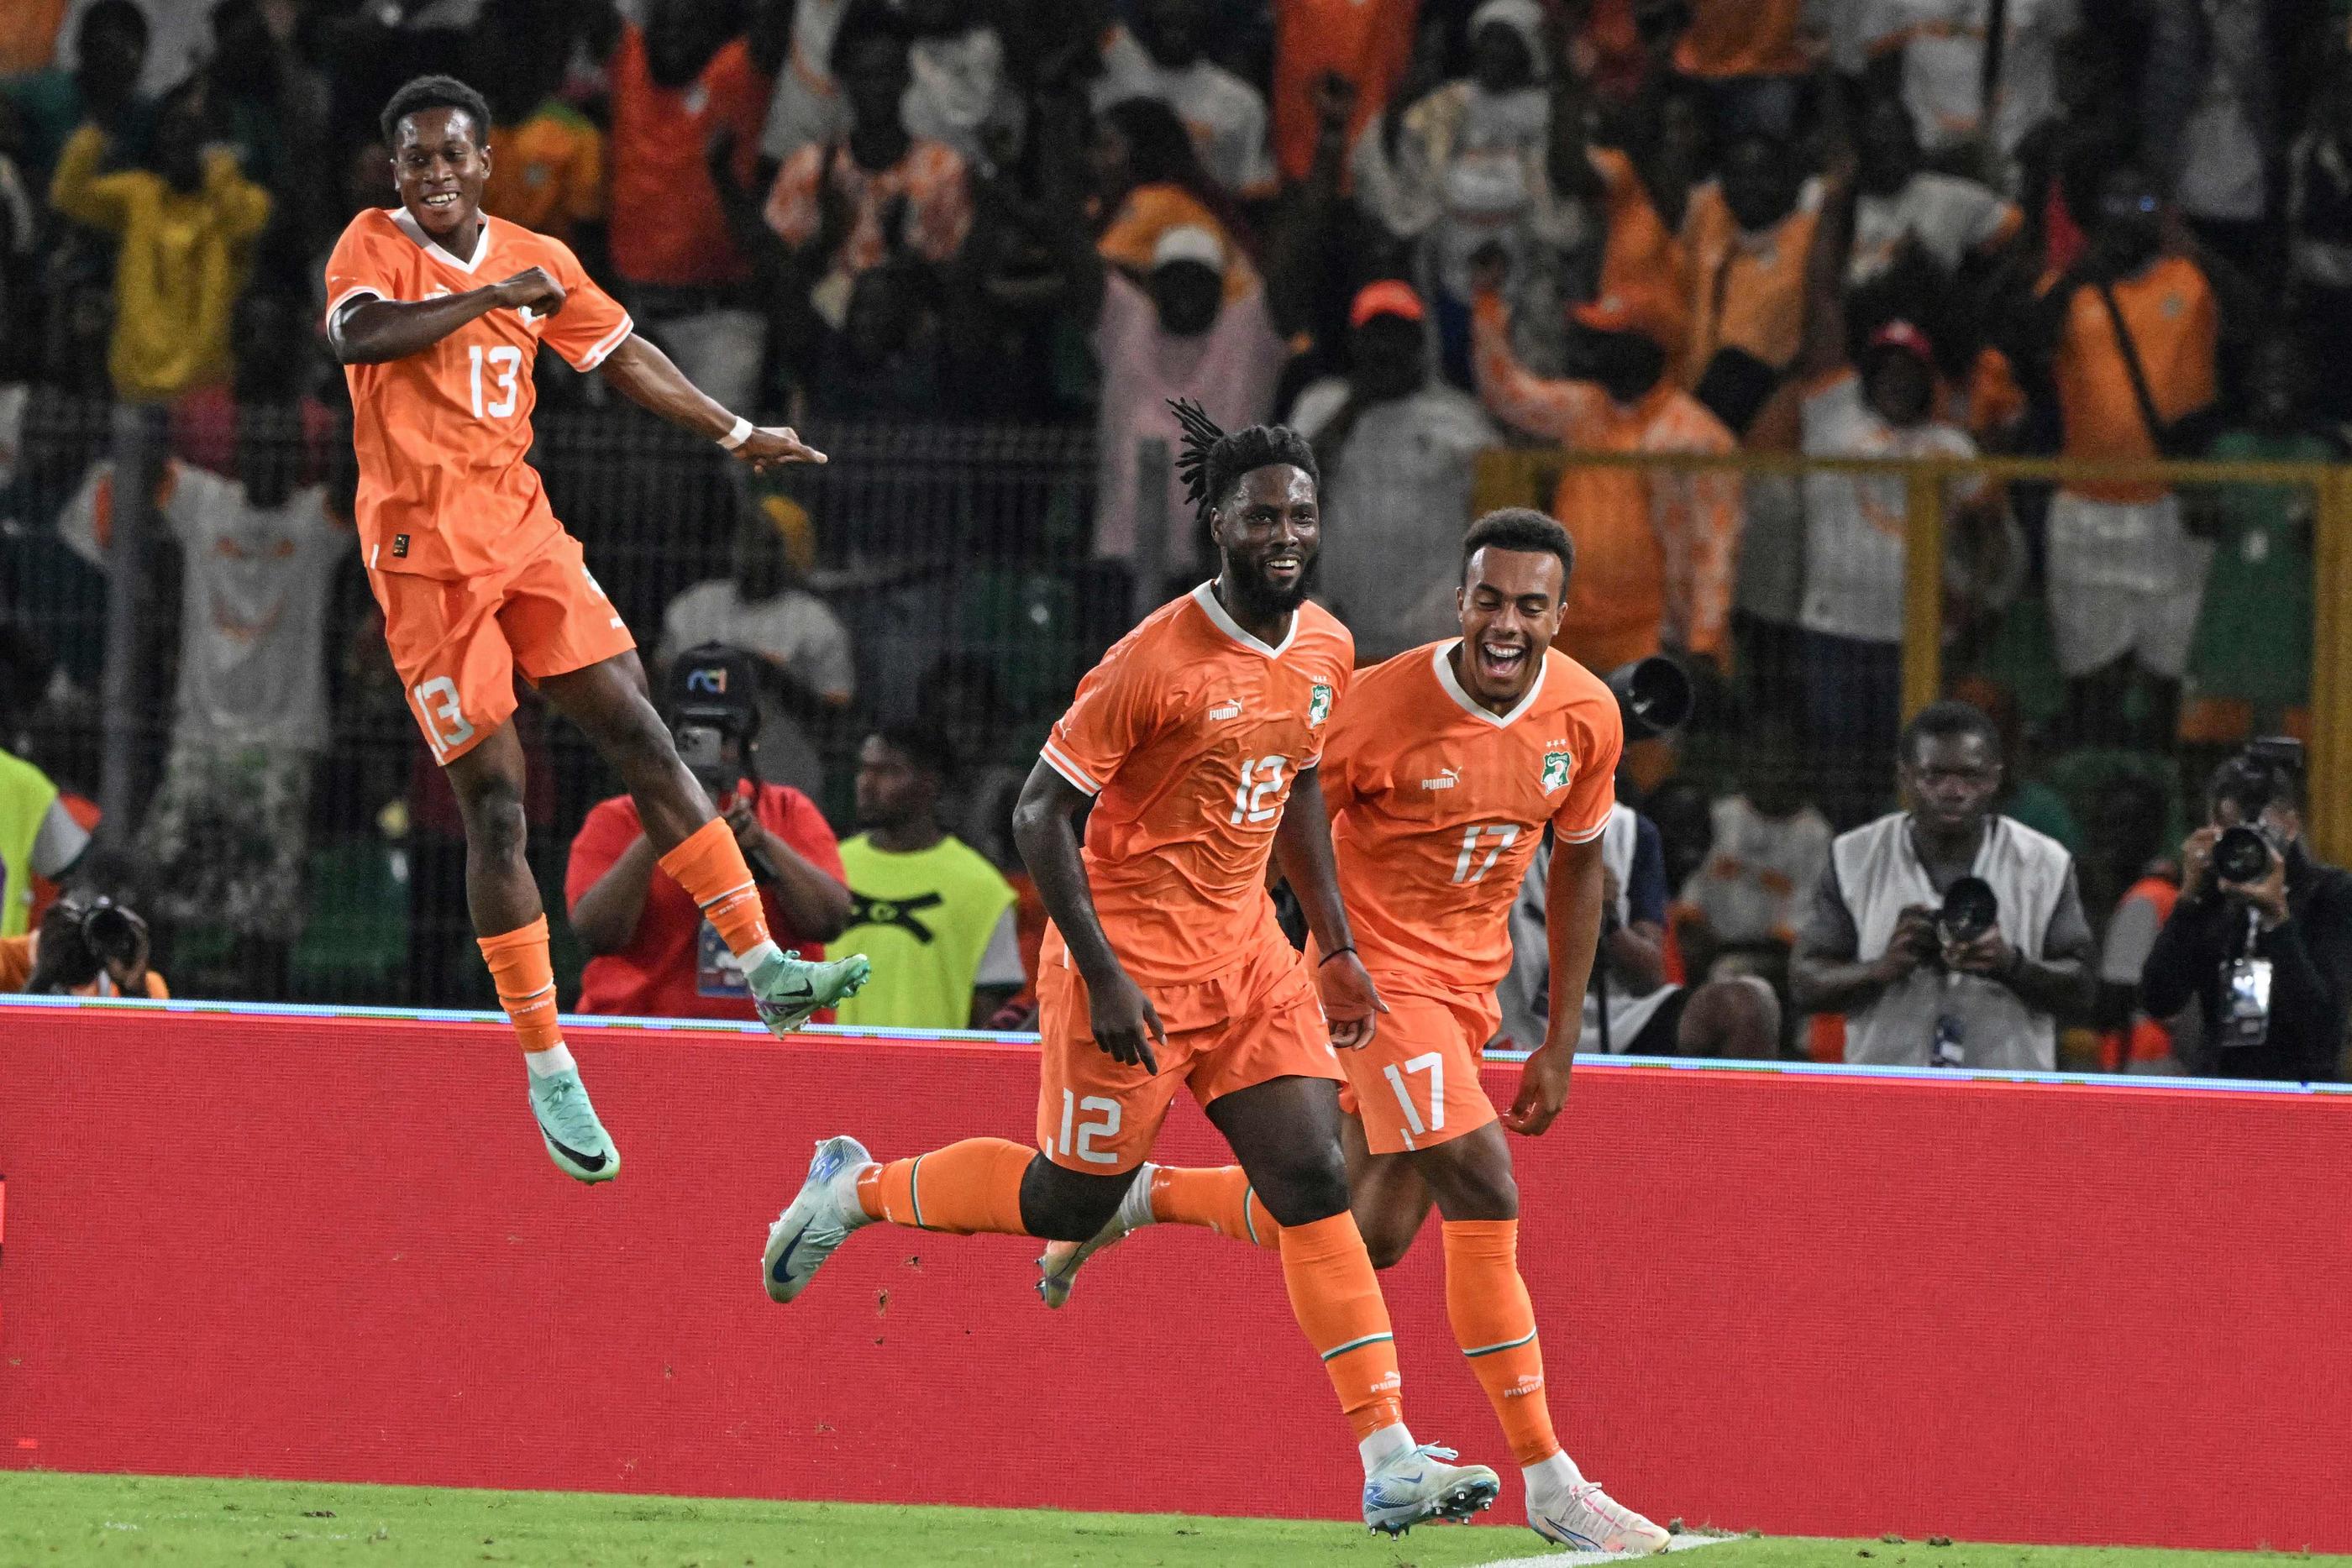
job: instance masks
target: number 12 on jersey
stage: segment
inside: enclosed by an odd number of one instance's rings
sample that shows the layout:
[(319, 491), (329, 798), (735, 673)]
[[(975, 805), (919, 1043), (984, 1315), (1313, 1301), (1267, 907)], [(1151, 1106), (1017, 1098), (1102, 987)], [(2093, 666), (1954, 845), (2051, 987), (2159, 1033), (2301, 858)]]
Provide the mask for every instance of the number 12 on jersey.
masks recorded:
[(1282, 790), (1288, 760), (1277, 755), (1243, 762), (1234, 793), (1231, 824), (1260, 823), (1278, 816), (1281, 807), (1268, 802)]
[[(1484, 879), (1502, 854), (1514, 843), (1521, 830), (1517, 824), (1470, 826), (1465, 831), (1452, 882), (1455, 883), (1475, 883)], [(1490, 845), (1474, 867), (1473, 862), (1483, 842)]]

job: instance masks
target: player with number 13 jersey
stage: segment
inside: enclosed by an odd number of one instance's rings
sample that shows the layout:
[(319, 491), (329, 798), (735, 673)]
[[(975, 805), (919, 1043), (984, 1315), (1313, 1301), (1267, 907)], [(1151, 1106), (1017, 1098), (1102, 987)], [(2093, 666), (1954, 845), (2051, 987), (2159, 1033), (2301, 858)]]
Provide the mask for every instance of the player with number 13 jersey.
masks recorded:
[(684, 765), (649, 698), (632, 636), (552, 512), (530, 454), (536, 359), (542, 344), (670, 423), (701, 434), (752, 466), (824, 460), (787, 428), (759, 428), (699, 392), (588, 276), (565, 245), (485, 214), (479, 206), (493, 159), (488, 108), (478, 92), (450, 77), (422, 77), (401, 87), (380, 117), (400, 205), (359, 213), (338, 241), (326, 266), (326, 339), (348, 373), (359, 474), (356, 517), (364, 564), (409, 706), (461, 809), (467, 843), (467, 901), (480, 946), (525, 1055), (531, 1107), (550, 1158), (566, 1174), (589, 1184), (616, 1176), (621, 1156), (589, 1101), (559, 1026), (547, 924), (523, 847), (523, 760), (512, 725), (517, 669), (583, 731), (626, 783), (662, 870), (691, 895), (742, 967), (761, 1018), (781, 1034), (857, 988), (867, 972), (862, 956), (810, 965), (770, 940), (753, 877), (735, 835)]

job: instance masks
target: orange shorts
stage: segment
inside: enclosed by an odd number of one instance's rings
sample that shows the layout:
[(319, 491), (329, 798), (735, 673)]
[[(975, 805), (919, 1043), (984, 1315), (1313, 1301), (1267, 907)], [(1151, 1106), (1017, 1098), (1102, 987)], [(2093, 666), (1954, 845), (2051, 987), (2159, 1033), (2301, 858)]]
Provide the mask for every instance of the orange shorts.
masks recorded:
[(438, 762), (446, 766), (507, 722), (518, 706), (512, 681), (517, 668), (533, 681), (568, 673), (633, 650), (636, 644), (620, 616), (586, 569), (581, 545), (567, 533), (559, 533), (541, 550), (520, 564), (493, 573), (452, 580), (370, 571), (369, 583), (383, 613), (389, 647), (414, 714)]
[(1149, 1155), (1180, 1082), (1203, 1107), (1223, 1095), (1285, 1076), (1342, 1079), (1314, 986), (1298, 954), (1277, 937), (1223, 974), (1197, 983), (1143, 987), (1169, 1038), (1155, 1049), (1158, 1074), (1116, 1061), (1094, 1042), (1085, 982), (1058, 951), (1043, 963), (1039, 987), (1042, 1066), (1036, 1142), (1048, 1159), (1071, 1170), (1107, 1176), (1131, 1170)]
[(1360, 1116), (1371, 1154), (1385, 1155), (1426, 1148), (1465, 1135), (1497, 1120), (1496, 1111), (1484, 1091), (1479, 1070), (1485, 1043), (1495, 1036), (1501, 1017), (1492, 991), (1472, 993), (1438, 988), (1421, 977), (1377, 972), (1372, 977), (1390, 1012), (1381, 1017), (1372, 1042), (1362, 1049), (1338, 1052), (1349, 1083), (1342, 1097), (1343, 1108)]

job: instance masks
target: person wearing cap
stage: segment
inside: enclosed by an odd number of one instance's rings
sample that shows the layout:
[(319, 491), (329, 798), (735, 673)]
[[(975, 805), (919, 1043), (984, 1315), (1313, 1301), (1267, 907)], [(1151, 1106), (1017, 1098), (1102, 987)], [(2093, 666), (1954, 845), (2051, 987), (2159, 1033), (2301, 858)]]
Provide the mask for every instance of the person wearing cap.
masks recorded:
[(1506, 252), (1515, 353), (1546, 373), (1560, 369), (1563, 340), (1559, 319), (1561, 256), (1596, 244), (1604, 193), (1589, 157), (1554, 156), (1554, 123), (1580, 125), (1586, 114), (1580, 83), (1569, 71), (1556, 71), (1543, 7), (1533, 0), (1482, 0), (1469, 17), (1470, 71), (1410, 103), (1392, 100), (1387, 112), (1361, 129), (1349, 157), (1357, 204), (1394, 239), (1415, 246), (1417, 283), (1433, 318), (1442, 372), (1457, 384), (1469, 385), (1474, 258), (1494, 245)]
[[(1726, 664), (1732, 573), (1741, 521), (1739, 476), (1730, 470), (1671, 470), (1570, 463), (1563, 467), (1552, 509), (1576, 539), (1578, 566), (1556, 645), (1600, 673), (1657, 653), (1665, 645), (1721, 668)], [(1489, 411), (1506, 424), (1580, 452), (1725, 455), (1736, 446), (1724, 424), (1665, 374), (1683, 337), (1681, 304), (1655, 288), (1616, 290), (1574, 307), (1572, 351), (1582, 375), (1552, 381), (1533, 374), (1512, 354), (1496, 257), (1484, 260), (1475, 307), (1475, 364), (1478, 390)]]
[[(1144, 580), (1195, 570), (1199, 549), (1190, 520), (1193, 515), (1173, 462), (1182, 437), (1170, 406), (1172, 400), (1192, 400), (1223, 429), (1241, 428), (1271, 417), (1276, 383), (1286, 355), (1263, 285), (1234, 299), (1223, 295), (1228, 249), (1219, 232), (1184, 223), (1162, 230), (1151, 247), (1150, 269), (1141, 283), (1104, 261), (1072, 189), (1065, 188), (1045, 212), (1073, 317), (1088, 324), (1102, 381), (1097, 416), (1097, 475), (1095, 554), (1128, 561)], [(1139, 534), (1145, 491), (1166, 530), (1155, 553)], [(1156, 559), (1139, 560), (1139, 548)]]
[(1318, 565), (1322, 594), (1353, 632), (1359, 664), (1372, 664), (1441, 635), (1455, 620), (1451, 550), (1471, 518), (1475, 455), (1499, 441), (1498, 432), (1474, 398), (1431, 374), (1423, 300), (1408, 283), (1386, 278), (1368, 285), (1357, 294), (1349, 310), (1349, 373), (1314, 382), (1298, 395), (1286, 422), (1315, 444), (1323, 480), (1324, 514), (1332, 528)]
[[(846, 928), (852, 908), (836, 838), (814, 802), (797, 789), (760, 779), (753, 747), (761, 725), (756, 661), (740, 650), (708, 643), (686, 650), (670, 667), (668, 715), (678, 754), (728, 822), (753, 873), (774, 941), (813, 961)], [(583, 973), (579, 1011), (638, 1017), (755, 1019), (757, 1015), (740, 968), (690, 896), (659, 865), (632, 800), (625, 792), (593, 806), (571, 847), (565, 879), (566, 903), (573, 932), (591, 956)]]
[(1207, 58), (1202, 49), (1210, 18), (1203, 0), (1141, 0), (1133, 9), (1134, 24), (1114, 27), (1102, 52), (1102, 72), (1091, 89), (1097, 110), (1129, 98), (1152, 98), (1167, 102), (1186, 126), (1210, 174), (1234, 198), (1254, 203), (1276, 195), (1277, 181), (1268, 145), (1266, 101), (1255, 87)]
[[(1903, 477), (1811, 471), (1802, 477), (1805, 565), (1798, 622), (1806, 727), (1834, 819), (1846, 821), (1864, 812), (1885, 794), (1882, 758), (1900, 726), (1906, 595), (1906, 481)], [(1849, 362), (1845, 289), (1858, 185), (1846, 171), (1832, 173), (1809, 267), (1806, 333), (1800, 359), (1801, 450), (1808, 457), (1973, 458), (1977, 448), (1965, 432), (1936, 416), (1938, 378), (1930, 340), (1912, 320), (1889, 319), (1873, 329), (1858, 362)], [(1978, 475), (1954, 477), (1946, 487), (1947, 551), (1958, 565), (2007, 543), (2000, 495)]]
[(715, 643), (745, 651), (755, 658), (762, 768), (768, 776), (813, 796), (822, 793), (824, 771), (813, 735), (850, 705), (856, 691), (849, 632), (833, 611), (805, 586), (803, 573), (814, 557), (814, 535), (806, 509), (786, 496), (739, 498), (732, 576), (698, 582), (683, 591), (666, 609), (657, 662), (666, 667), (686, 648)]

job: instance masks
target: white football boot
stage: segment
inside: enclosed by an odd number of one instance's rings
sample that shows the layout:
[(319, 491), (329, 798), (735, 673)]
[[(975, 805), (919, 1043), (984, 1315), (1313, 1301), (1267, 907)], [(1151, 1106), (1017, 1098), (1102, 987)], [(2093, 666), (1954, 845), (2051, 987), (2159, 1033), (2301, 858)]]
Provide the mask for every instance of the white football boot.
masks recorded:
[(801, 1190), (771, 1227), (763, 1256), (763, 1281), (770, 1299), (782, 1304), (793, 1301), (852, 1230), (871, 1223), (858, 1201), (855, 1184), (859, 1172), (873, 1162), (866, 1149), (855, 1138), (844, 1135), (820, 1141)]
[(1494, 1505), (1501, 1487), (1495, 1470), (1480, 1465), (1458, 1466), (1444, 1462), (1457, 1458), (1455, 1450), (1431, 1445), (1422, 1445), (1395, 1453), (1366, 1479), (1362, 1496), (1363, 1514), (1368, 1529), (1398, 1537), (1417, 1523), (1433, 1521), (1460, 1522)]
[(1583, 1481), (1570, 1486), (1529, 1485), (1528, 1500), (1528, 1521), (1530, 1528), (1546, 1542), (1583, 1551), (1646, 1555), (1664, 1551), (1672, 1539), (1670, 1532), (1608, 1497), (1598, 1482)]

